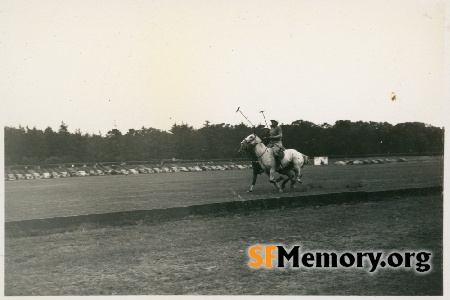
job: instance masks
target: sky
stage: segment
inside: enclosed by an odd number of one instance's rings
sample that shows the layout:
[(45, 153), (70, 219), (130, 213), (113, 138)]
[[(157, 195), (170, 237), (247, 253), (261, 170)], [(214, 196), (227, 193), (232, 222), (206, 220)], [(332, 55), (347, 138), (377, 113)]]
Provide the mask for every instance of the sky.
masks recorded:
[(394, 124), (405, 122), (421, 122), (441, 127), (445, 125), (447, 107), (444, 100), (444, 50), (445, 32), (450, 30), (445, 24), (445, 1), (395, 0), (278, 1), (256, 0), (237, 1), (173, 0), (138, 1), (61, 0), (48, 1), (3, 0), (0, 5), (0, 77), (1, 121), (4, 126), (26, 126), (44, 129), (49, 126), (57, 131), (62, 121), (69, 126), (69, 132), (79, 128), (83, 133), (104, 133), (116, 127), (123, 132), (143, 127), (169, 130), (174, 123), (185, 123), (200, 129), (207, 119), (212, 124), (248, 124), (237, 108), (254, 124), (264, 124), (263, 111), (267, 120), (276, 119), (285, 125), (297, 120), (334, 124), (336, 120), (388, 122)]

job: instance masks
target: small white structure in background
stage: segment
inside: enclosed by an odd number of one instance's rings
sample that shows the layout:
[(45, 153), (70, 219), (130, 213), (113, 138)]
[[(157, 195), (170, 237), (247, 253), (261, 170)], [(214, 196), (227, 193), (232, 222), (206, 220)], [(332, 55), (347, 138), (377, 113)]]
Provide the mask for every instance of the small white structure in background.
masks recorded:
[(314, 165), (328, 165), (328, 157), (314, 157)]

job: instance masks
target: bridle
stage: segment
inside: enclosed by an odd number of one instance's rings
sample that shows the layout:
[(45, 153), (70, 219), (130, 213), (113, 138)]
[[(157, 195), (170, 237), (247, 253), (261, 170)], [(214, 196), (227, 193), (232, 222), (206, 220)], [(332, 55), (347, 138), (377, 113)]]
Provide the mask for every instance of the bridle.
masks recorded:
[[(265, 150), (264, 151), (261, 155), (257, 156), (257, 160), (258, 159), (264, 155), (267, 151), (269, 147), (267, 147), (261, 140), (260, 142), (256, 142), (253, 146), (253, 148), (257, 146), (255, 145), (262, 144), (265, 146)], [(245, 150), (247, 150), (247, 152), (250, 148), (250, 143), (254, 141), (255, 140), (257, 136), (255, 134), (254, 137), (249, 141), (245, 140), (246, 143), (244, 151)]]

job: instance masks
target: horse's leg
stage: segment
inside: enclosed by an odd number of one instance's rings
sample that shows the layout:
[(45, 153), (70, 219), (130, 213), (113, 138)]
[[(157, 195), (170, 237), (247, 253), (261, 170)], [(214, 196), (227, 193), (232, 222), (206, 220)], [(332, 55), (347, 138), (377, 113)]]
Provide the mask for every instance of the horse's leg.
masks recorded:
[(275, 169), (273, 168), (271, 168), (269, 174), (269, 181), (275, 185), (279, 192), (283, 192), (283, 190), (275, 179)]
[(282, 188), (284, 189), (286, 184), (290, 179), (291, 181), (291, 177), (289, 177), (285, 179), (282, 184)]
[(288, 172), (284, 172), (281, 174), (286, 175), (287, 175), (287, 177), (285, 180), (283, 176), (279, 176), (281, 177), (277, 180), (279, 181), (283, 180), (281, 187), (284, 190), (286, 184), (291, 178), (291, 174)]
[(300, 171), (299, 177), (298, 175), (297, 181), (298, 183), (302, 183), (302, 177), (303, 175)]
[(295, 189), (295, 185), (298, 181), (301, 176), (299, 177), (300, 172), (300, 168), (297, 166), (295, 166), (292, 171), (293, 171), (294, 174), (291, 180), (291, 188), (294, 189)]
[(253, 192), (253, 188), (256, 183), (256, 181), (258, 173), (254, 168), (253, 171), (253, 177), (252, 184), (250, 188), (247, 192)]
[(304, 165), (301, 165), (298, 169), (299, 173), (297, 178), (297, 182), (301, 184), (302, 182), (302, 178), (303, 174), (302, 173), (302, 169)]
[(281, 190), (282, 189), (284, 190), (286, 182), (289, 181), (289, 176), (286, 180), (282, 175), (275, 181), (278, 182), (283, 181), (281, 186)]

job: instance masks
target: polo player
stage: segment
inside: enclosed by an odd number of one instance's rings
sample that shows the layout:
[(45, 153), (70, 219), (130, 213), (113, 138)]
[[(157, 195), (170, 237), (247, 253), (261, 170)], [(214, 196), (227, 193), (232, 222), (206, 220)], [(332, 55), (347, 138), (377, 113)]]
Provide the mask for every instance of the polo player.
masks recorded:
[(271, 127), (269, 133), (269, 143), (267, 146), (272, 148), (276, 164), (276, 170), (280, 170), (281, 168), (282, 151), (286, 150), (285, 149), (282, 144), (282, 130), (280, 126), (278, 124), (280, 123), (276, 120), (270, 120), (271, 122)]

